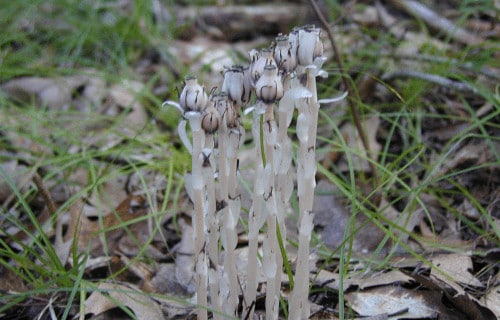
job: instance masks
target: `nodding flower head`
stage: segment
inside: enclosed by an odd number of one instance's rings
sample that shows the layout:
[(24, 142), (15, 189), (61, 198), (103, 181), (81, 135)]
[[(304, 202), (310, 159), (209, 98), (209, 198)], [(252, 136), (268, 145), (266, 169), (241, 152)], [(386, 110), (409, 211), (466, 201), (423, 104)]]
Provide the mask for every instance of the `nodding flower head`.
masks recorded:
[(238, 127), (239, 125), (239, 112), (240, 108), (233, 103), (229, 98), (226, 92), (221, 92), (221, 93), (214, 95), (212, 99), (214, 102), (215, 107), (218, 111), (219, 115), (221, 115), (223, 123), (229, 128)]
[(289, 37), (285, 35), (279, 35), (276, 39), (276, 46), (274, 49), (274, 58), (278, 66), (278, 68), (286, 73), (293, 71), (296, 67), (297, 64), (296, 59), (296, 52), (292, 50), (292, 47), (289, 41)]
[(264, 67), (264, 71), (262, 75), (257, 82), (255, 86), (256, 94), (257, 98), (267, 104), (272, 103), (280, 99), (283, 95), (283, 86), (281, 80), (281, 78), (278, 74), (278, 68), (274, 65), (268, 65)]
[(236, 105), (240, 106), (249, 102), (251, 94), (251, 83), (250, 79), (247, 75), (249, 71), (248, 72), (248, 68), (244, 68), (241, 66), (234, 66), (224, 71), (224, 79), (221, 92), (226, 92), (230, 100), (234, 102)]
[(253, 49), (249, 54), (251, 55), (251, 63), (250, 67), (251, 79), (255, 85), (259, 79), (263, 74), (266, 66), (271, 65), (277, 67), (276, 61), (274, 59), (273, 54), (273, 50), (269, 48), (264, 48), (257, 55)]
[(297, 46), (297, 59), (299, 65), (305, 66), (313, 64), (314, 59), (318, 57), (323, 55), (323, 45), (320, 39), (320, 29), (315, 27), (314, 25), (307, 25), (298, 31)]
[(185, 85), (181, 93), (179, 98), (179, 102), (181, 107), (185, 113), (192, 111), (197, 112), (201, 112), (205, 109), (208, 99), (203, 87), (198, 82), (196, 77), (186, 77), (185, 81)]
[(203, 130), (208, 134), (212, 134), (216, 131), (218, 130), (220, 124), (221, 118), (215, 106), (215, 103), (212, 99), (210, 102), (203, 112), (201, 125)]

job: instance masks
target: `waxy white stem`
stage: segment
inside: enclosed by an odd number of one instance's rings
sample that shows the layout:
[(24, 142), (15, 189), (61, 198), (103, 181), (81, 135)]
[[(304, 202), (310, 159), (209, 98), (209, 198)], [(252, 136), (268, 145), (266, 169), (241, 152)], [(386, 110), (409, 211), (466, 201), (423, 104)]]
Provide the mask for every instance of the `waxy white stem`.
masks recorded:
[(207, 296), (208, 269), (205, 248), (205, 214), (204, 210), (205, 192), (205, 182), (203, 178), (202, 167), (204, 160), (202, 153), (202, 149), (205, 143), (205, 135), (201, 127), (201, 113), (197, 112), (187, 112), (185, 115), (189, 122), (192, 131), (193, 137), (192, 164), (192, 177), (193, 195), (194, 209), (193, 222), (195, 249), (196, 265), (196, 275), (198, 314), (198, 319), (204, 320), (208, 319), (207, 308), (208, 307)]

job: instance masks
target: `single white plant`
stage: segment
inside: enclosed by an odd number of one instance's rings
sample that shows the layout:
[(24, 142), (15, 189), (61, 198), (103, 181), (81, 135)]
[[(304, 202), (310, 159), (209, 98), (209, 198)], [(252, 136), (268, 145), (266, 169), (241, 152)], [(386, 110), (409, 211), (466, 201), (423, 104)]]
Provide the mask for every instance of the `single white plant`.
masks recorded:
[(237, 229), (241, 208), (241, 200), (238, 188), (237, 176), (238, 166), (238, 150), (243, 141), (245, 132), (240, 120), (240, 112), (241, 106), (250, 100), (251, 88), (248, 78), (248, 69), (238, 66), (234, 66), (225, 71), (221, 97), (220, 111), (223, 115), (222, 127), (219, 136), (220, 163), (219, 176), (221, 191), (221, 198), (224, 208), (222, 209), (223, 223), (221, 230), (222, 236), (222, 244), (225, 250), (224, 259), (224, 278), (228, 281), (227, 292), (223, 294), (225, 299), (224, 310), (226, 314), (236, 316), (241, 291), (238, 279), (236, 248), (238, 235)]
[(264, 135), (263, 140), (265, 145), (264, 149), (265, 153), (264, 174), (263, 180), (265, 181), (264, 199), (265, 203), (267, 222), (267, 231), (263, 245), (263, 268), (266, 279), (266, 319), (278, 319), (279, 303), (283, 258), (279, 249), (278, 239), (276, 231), (278, 219), (278, 208), (276, 198), (276, 173), (275, 152), (277, 145), (278, 130), (274, 115), (274, 111), (277, 101), (283, 97), (283, 86), (281, 78), (278, 74), (278, 69), (275, 62), (270, 62), (265, 66), (262, 74), (256, 83), (255, 87), (256, 97), (266, 105), (263, 117), (261, 133)]
[[(299, 113), (296, 130), (299, 141), (299, 148), (297, 158), (297, 192), (299, 200), (299, 248), (294, 285), (289, 302), (289, 319), (307, 319), (310, 315), (310, 310), (308, 297), (309, 291), (309, 244), (313, 227), (313, 215), (312, 211), (314, 198), (316, 166), (316, 138), (320, 103), (317, 96), (316, 77), (321, 76), (326, 78), (327, 74), (321, 67), (327, 58), (323, 56), (323, 45), (320, 39), (320, 29), (313, 26), (306, 26), (295, 31), (292, 47), (297, 48), (297, 59), (298, 65), (297, 70), (299, 77), (304, 73), (306, 81), (306, 88), (312, 95), (304, 99), (300, 99), (297, 108)], [(346, 93), (339, 98), (328, 100), (328, 102), (334, 102), (345, 98)]]
[[(192, 160), (191, 182), (192, 198), (194, 205), (193, 221), (194, 237), (195, 272), (196, 292), (197, 303), (198, 307), (197, 311), (198, 319), (208, 319), (208, 315), (207, 311), (208, 305), (207, 295), (208, 275), (208, 263), (205, 250), (206, 241), (205, 238), (205, 216), (208, 211), (205, 194), (207, 190), (202, 168), (206, 158), (210, 156), (203, 152), (205, 145), (205, 132), (202, 126), (205, 111), (207, 104), (208, 98), (203, 88), (198, 82), (196, 77), (187, 77), (185, 80), (185, 85), (179, 97), (179, 103), (167, 101), (163, 104), (173, 106), (182, 111), (184, 118), (180, 123), (178, 129), (182, 141), (191, 154)], [(192, 145), (190, 142), (185, 130), (186, 126), (186, 118), (189, 122), (192, 135)]]

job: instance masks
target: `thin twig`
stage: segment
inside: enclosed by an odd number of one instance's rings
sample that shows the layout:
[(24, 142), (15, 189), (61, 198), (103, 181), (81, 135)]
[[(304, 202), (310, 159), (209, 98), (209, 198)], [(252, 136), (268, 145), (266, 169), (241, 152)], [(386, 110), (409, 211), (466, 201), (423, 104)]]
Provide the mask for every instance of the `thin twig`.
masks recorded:
[(45, 188), (43, 181), (39, 174), (35, 172), (32, 179), (38, 189), (38, 190), (44, 199), (46, 203), (50, 215), (54, 215), (57, 210), (56, 206), (49, 191)]
[(464, 61), (460, 61), (459, 59), (416, 53), (418, 54), (410, 54), (387, 52), (363, 52), (361, 57), (368, 57), (391, 58), (397, 60), (406, 60), (430, 63), (445, 64), (450, 66), (450, 68), (454, 68), (466, 71), (473, 74), (477, 74), (482, 75), (491, 79), (492, 80), (500, 81), (500, 74), (499, 74), (490, 68), (486, 67), (476, 68), (472, 62)]
[(438, 85), (444, 87), (458, 91), (463, 92), (477, 93), (476, 89), (467, 83), (458, 81), (455, 81), (439, 75), (420, 72), (412, 70), (400, 70), (382, 76), (382, 80), (387, 81), (396, 78), (414, 78), (424, 80)]
[(408, 0), (392, 0), (388, 2), (397, 8), (401, 8), (409, 14), (414, 16), (419, 19), (423, 20), (426, 24), (433, 28), (443, 32), (455, 40), (468, 45), (477, 45), (483, 42), (482, 38), (464, 29), (457, 26), (451, 21), (433, 11), (418, 1)]
[(344, 71), (344, 67), (340, 51), (337, 46), (336, 42), (331, 31), (329, 24), (314, 0), (309, 0), (309, 1), (322, 25), (326, 31), (334, 52), (334, 57), (339, 69), (341, 70), (341, 76), (343, 84), (352, 97), (354, 97), (349, 105), (353, 120), (369, 159), (368, 163), (372, 172), (374, 184), (374, 190), (380, 185), (377, 168), (374, 163), (374, 161), (367, 137), (362, 125), (360, 117), (358, 105), (362, 104), (356, 90), (352, 86), (348, 75)]

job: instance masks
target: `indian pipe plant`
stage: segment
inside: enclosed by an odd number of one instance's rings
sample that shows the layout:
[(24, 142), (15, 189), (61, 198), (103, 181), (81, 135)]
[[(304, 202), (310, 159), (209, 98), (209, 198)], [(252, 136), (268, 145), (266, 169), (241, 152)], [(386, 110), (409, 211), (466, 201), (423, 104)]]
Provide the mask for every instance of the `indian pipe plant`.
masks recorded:
[[(177, 129), (181, 140), (192, 156), (192, 171), (186, 175), (186, 189), (194, 205), (193, 218), (197, 315), (199, 319), (208, 319), (208, 310), (212, 310), (214, 319), (239, 316), (243, 319), (253, 319), (258, 282), (257, 274), (265, 275), (266, 319), (278, 319), (283, 266), (289, 265), (282, 255), (287, 233), (285, 220), (290, 198), (295, 188), (292, 176), (294, 153), (288, 132), (295, 110), (298, 112), (296, 132), (299, 144), (296, 156), (297, 192), (299, 203), (299, 241), (295, 276), (289, 273), (291, 290), (288, 303), (288, 319), (307, 319), (310, 313), (308, 300), (309, 286), (309, 247), (313, 225), (313, 206), (316, 166), (315, 151), (318, 114), (320, 103), (331, 103), (344, 99), (346, 95), (321, 101), (317, 99), (316, 78), (328, 76), (321, 68), (326, 59), (323, 55), (323, 45), (320, 39), (320, 29), (312, 25), (296, 28), (288, 35), (278, 35), (274, 47), (249, 51), (250, 63), (248, 67), (233, 66), (225, 70), (221, 91), (208, 96), (195, 77), (187, 77), (178, 102), (166, 101), (164, 105), (174, 106), (184, 114)], [(238, 270), (236, 251), (238, 222), (240, 218), (241, 204), (238, 188), (238, 152), (244, 140), (245, 132), (241, 120), (243, 107), (245, 115), (253, 113), (252, 130), (255, 147), (253, 194), (248, 223), (249, 254), (246, 270)], [(264, 232), (264, 239), (259, 252), (258, 235)], [(242, 313), (237, 314), (241, 295), (243, 303)], [(188, 121), (192, 139), (187, 136), (186, 127)], [(252, 91), (257, 96), (250, 107)], [(243, 282), (237, 274), (246, 274)]]

